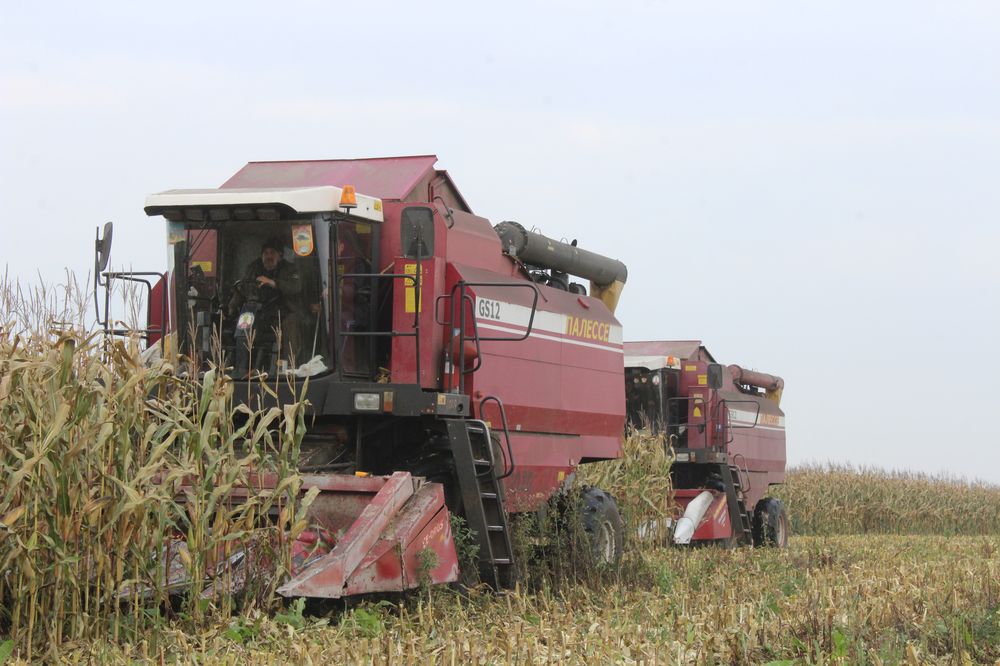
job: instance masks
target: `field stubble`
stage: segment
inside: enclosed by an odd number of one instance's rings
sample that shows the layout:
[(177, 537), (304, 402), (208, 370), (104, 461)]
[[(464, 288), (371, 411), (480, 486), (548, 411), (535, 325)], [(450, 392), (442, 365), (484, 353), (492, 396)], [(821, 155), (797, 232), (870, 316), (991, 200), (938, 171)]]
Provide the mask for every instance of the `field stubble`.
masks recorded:
[(788, 550), (656, 549), (631, 558), (623, 572), (593, 583), (502, 595), (475, 594), (465, 597), (449, 591), (427, 591), (398, 605), (364, 603), (333, 617), (309, 618), (292, 611), (273, 617), (258, 614), (229, 621), (195, 635), (175, 630), (164, 630), (159, 645), (143, 644), (121, 647), (105, 642), (69, 646), (66, 660), (114, 662), (162, 658), (190, 663), (314, 663), (401, 664), (584, 663), (777, 664), (810, 663), (860, 664), (991, 663), (1000, 658), (1000, 566), (997, 537), (796, 537)]

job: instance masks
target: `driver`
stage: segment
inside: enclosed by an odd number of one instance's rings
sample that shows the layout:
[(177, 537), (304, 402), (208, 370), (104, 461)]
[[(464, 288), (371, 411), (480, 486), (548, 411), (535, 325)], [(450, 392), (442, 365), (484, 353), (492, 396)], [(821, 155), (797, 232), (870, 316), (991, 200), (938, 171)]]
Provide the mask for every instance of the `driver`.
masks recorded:
[(244, 307), (256, 306), (254, 326), (259, 342), (254, 345), (274, 342), (274, 331), (280, 329), (284, 356), (294, 364), (301, 361), (300, 320), (302, 309), (301, 299), (302, 283), (297, 267), (283, 258), (283, 244), (280, 238), (272, 237), (262, 244), (260, 257), (249, 264), (243, 278), (237, 285), (229, 304), (230, 314), (235, 315)]

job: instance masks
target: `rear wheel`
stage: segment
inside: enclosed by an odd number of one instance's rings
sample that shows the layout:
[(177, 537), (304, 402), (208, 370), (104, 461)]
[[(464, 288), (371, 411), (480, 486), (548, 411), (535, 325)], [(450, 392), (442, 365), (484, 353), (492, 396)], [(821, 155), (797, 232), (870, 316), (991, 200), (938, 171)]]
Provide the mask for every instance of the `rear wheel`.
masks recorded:
[(782, 548), (787, 547), (789, 535), (789, 523), (786, 510), (782, 502), (774, 498), (764, 498), (758, 502), (754, 512), (753, 529), (753, 541), (755, 547), (773, 547)]
[(623, 548), (624, 525), (615, 501), (611, 495), (596, 487), (586, 487), (581, 494), (581, 503), (583, 527), (591, 542), (594, 563), (598, 565), (617, 565), (621, 560)]

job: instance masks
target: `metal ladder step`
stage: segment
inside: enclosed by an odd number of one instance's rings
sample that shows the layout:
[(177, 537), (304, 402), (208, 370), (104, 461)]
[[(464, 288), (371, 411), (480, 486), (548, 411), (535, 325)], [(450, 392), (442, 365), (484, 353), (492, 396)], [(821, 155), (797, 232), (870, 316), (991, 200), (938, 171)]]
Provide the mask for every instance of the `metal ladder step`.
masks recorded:
[(741, 470), (738, 466), (729, 465), (730, 473), (733, 479), (737, 497), (739, 502), (741, 523), (743, 533), (752, 539), (752, 519), (745, 505), (745, 498), (742, 481), (740, 475)]
[(509, 586), (512, 581), (512, 568), (513, 552), (502, 490), (493, 458), (489, 429), (483, 421), (448, 420), (447, 427), (460, 489), (467, 526), (475, 532), (479, 548), (480, 579), (497, 589)]
[(739, 474), (739, 468), (731, 465), (720, 465), (720, 470), (726, 490), (727, 501), (730, 505), (730, 515), (734, 536), (738, 534), (742, 541), (752, 540), (752, 523), (745, 506), (745, 499)]

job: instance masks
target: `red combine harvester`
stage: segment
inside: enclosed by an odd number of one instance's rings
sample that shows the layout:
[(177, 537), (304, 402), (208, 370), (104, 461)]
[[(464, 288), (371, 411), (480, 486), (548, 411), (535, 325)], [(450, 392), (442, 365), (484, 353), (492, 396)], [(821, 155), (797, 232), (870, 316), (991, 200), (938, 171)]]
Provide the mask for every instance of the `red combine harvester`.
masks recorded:
[(672, 448), (676, 457), (671, 469), (675, 502), (685, 511), (674, 527), (674, 541), (678, 543), (719, 541), (737, 544), (786, 546), (788, 537), (788, 519), (781, 501), (765, 496), (770, 487), (784, 482), (785, 460), (785, 422), (779, 406), (784, 384), (782, 378), (734, 366), (720, 366), (699, 341), (625, 342), (626, 388), (629, 422), (636, 428), (648, 427), (665, 435), (665, 444)]
[[(222, 359), (247, 404), (274, 403), (254, 377), (280, 377), (277, 402), (292, 402), (305, 390), (311, 416), (302, 448), (303, 491), (319, 489), (309, 515), (312, 526), (295, 549), (296, 570), (280, 592), (288, 596), (331, 598), (455, 581), (459, 573), (449, 514), (461, 515), (478, 538), (480, 579), (498, 588), (507, 584), (513, 567), (508, 514), (537, 511), (562, 489), (577, 465), (619, 457), (626, 416), (623, 331), (613, 314), (628, 274), (622, 263), (528, 231), (514, 222), (491, 223), (473, 214), (447, 172), (434, 169), (436, 156), (375, 159), (249, 163), (219, 189), (168, 191), (148, 197), (145, 211), (167, 219), (168, 271), (164, 274), (106, 272), (111, 228), (97, 242), (98, 285), (124, 280), (145, 282), (151, 294), (147, 340), (202, 365)], [(724, 433), (780, 412), (748, 393), (748, 378), (697, 393), (697, 380), (683, 368), (642, 366), (629, 369), (629, 390), (643, 402), (629, 409), (654, 414), (691, 470), (707, 463), (706, 472), (678, 472), (678, 500), (701, 488), (713, 496), (705, 521), (721, 505), (744, 516), (743, 503), (756, 498), (759, 459), (777, 465), (761, 479), (780, 481), (783, 456), (756, 455), (757, 439), (737, 451)], [(615, 561), (621, 554), (622, 524), (611, 496), (592, 488), (583, 496), (585, 528), (594, 535), (596, 557)], [(644, 389), (655, 378), (678, 387), (654, 406)], [(721, 523), (709, 532), (699, 527), (695, 538), (728, 539), (734, 532)], [(696, 345), (689, 364), (715, 373), (706, 352)], [(758, 407), (736, 408), (737, 397)], [(691, 410), (677, 408), (686, 397)]]

